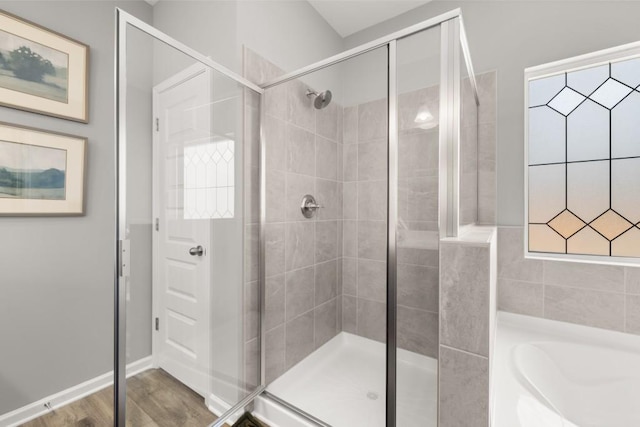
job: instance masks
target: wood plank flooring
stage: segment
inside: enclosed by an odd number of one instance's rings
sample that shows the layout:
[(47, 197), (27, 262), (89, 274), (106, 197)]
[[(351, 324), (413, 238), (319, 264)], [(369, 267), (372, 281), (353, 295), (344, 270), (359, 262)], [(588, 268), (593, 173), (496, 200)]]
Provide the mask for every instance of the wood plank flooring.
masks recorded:
[[(128, 379), (127, 384), (127, 426), (134, 427), (174, 427), (178, 426), (193, 427), (204, 427), (215, 421), (216, 417), (206, 408), (203, 398), (161, 369), (151, 369)], [(109, 387), (63, 407), (57, 408), (52, 412), (22, 425), (22, 427), (113, 427), (113, 388)]]

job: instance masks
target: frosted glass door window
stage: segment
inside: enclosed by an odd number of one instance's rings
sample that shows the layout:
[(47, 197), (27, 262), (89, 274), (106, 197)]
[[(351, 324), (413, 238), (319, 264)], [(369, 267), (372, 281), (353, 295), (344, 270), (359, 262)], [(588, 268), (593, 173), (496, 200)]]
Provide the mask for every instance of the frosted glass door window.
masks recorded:
[(528, 252), (630, 257), (640, 257), (640, 118), (640, 59), (627, 59), (530, 80), (528, 86)]

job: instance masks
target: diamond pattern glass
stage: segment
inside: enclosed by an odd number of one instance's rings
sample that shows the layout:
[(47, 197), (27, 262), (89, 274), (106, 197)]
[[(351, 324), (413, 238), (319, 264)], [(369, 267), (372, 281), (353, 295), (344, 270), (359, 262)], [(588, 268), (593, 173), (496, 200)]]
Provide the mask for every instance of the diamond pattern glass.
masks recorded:
[(217, 219), (234, 217), (234, 141), (224, 139), (219, 141), (213, 141), (189, 146), (184, 148), (184, 219)]
[(528, 85), (528, 233), (529, 251), (566, 254), (623, 257), (640, 257), (640, 58), (604, 64), (530, 81)]
[(573, 235), (580, 230), (586, 225), (583, 221), (568, 210), (565, 210), (549, 222), (548, 225), (566, 239)]
[(585, 97), (574, 90), (567, 87), (565, 87), (561, 92), (548, 103), (549, 106), (555, 110), (566, 116), (572, 112), (579, 104), (585, 100)]
[(593, 100), (609, 109), (612, 108), (626, 97), (632, 90), (632, 89), (612, 79), (609, 79), (589, 97)]

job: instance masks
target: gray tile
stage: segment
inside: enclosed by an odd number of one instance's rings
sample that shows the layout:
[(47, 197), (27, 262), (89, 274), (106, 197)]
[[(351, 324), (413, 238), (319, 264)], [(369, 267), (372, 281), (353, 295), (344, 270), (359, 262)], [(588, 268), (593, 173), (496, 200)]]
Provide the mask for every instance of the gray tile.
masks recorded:
[[(266, 218), (267, 222), (283, 222), (285, 219), (285, 171), (268, 170), (266, 180)], [(259, 214), (257, 206), (253, 209)], [(256, 199), (259, 203), (259, 192)]]
[(337, 335), (338, 331), (337, 324), (337, 299), (334, 298), (316, 308), (314, 312), (315, 318), (315, 348), (319, 348), (324, 344)]
[(358, 261), (357, 281), (358, 285), (357, 292), (357, 297), (382, 302), (386, 302), (387, 298), (386, 262), (382, 261), (374, 261), (362, 259)]
[(357, 298), (355, 297), (343, 295), (342, 300), (342, 330), (349, 333), (356, 334), (357, 332)]
[(543, 261), (527, 259), (524, 258), (524, 232), (522, 227), (498, 227), (498, 277), (524, 281), (541, 283), (543, 279)]
[(316, 221), (316, 243), (315, 262), (319, 263), (331, 260), (336, 259), (338, 255), (338, 221)]
[(267, 170), (285, 170), (285, 161), (286, 151), (285, 122), (279, 119), (269, 115), (265, 116), (264, 133), (265, 131), (266, 150), (266, 166)]
[(358, 258), (358, 221), (343, 221), (343, 256), (347, 257)]
[(358, 257), (362, 258), (382, 261), (386, 260), (387, 248), (387, 236), (386, 221), (358, 221)]
[(379, 139), (364, 143), (358, 144), (358, 151), (357, 155), (358, 159), (358, 164), (357, 169), (358, 175), (358, 181), (377, 180), (385, 180), (387, 177), (387, 148), (386, 139)]
[(310, 88), (305, 84), (297, 79), (287, 84), (287, 118), (289, 122), (315, 133), (315, 114), (316, 110), (313, 105), (313, 99), (306, 96), (307, 90)]
[(304, 175), (315, 176), (315, 137), (313, 133), (293, 125), (286, 124), (286, 171)]
[[(437, 221), (439, 212), (438, 207), (438, 177), (427, 177), (416, 177), (407, 179), (407, 207), (406, 220), (411, 221)], [(460, 208), (465, 208), (462, 204)]]
[(284, 72), (249, 48), (245, 47), (244, 50), (244, 67), (245, 77), (249, 80), (257, 84), (261, 84), (278, 77)]
[(387, 134), (387, 125), (388, 121), (387, 116), (387, 100), (384, 99), (377, 100), (358, 105), (358, 142), (369, 141), (373, 139), (385, 138)]
[(265, 229), (265, 262), (266, 276), (268, 277), (285, 272), (285, 228), (284, 224), (280, 223), (278, 224), (266, 224)]
[(487, 358), (462, 352), (441, 345), (439, 364), (439, 427), (489, 427), (489, 362)]
[(400, 135), (399, 142), (399, 177), (404, 178), (430, 176), (437, 176), (439, 168), (439, 141), (437, 132), (421, 132), (417, 133)]
[(341, 194), (338, 190), (338, 183), (335, 181), (320, 179), (316, 179), (316, 199), (319, 204), (323, 206), (316, 215), (319, 220), (335, 220), (341, 217), (342, 199)]
[(544, 295), (544, 318), (621, 331), (624, 330), (624, 294), (605, 292), (588, 289), (581, 289), (550, 286), (545, 286)]
[(281, 274), (266, 279), (265, 292), (265, 304), (266, 308), (265, 313), (265, 324), (266, 330), (270, 330), (284, 323), (285, 319), (285, 274)]
[(620, 292), (624, 292), (624, 268), (619, 266), (613, 266), (592, 264), (550, 261), (544, 261), (544, 285), (566, 286)]
[(440, 321), (440, 340), (442, 344), (478, 354), (488, 356), (490, 332), (489, 321), (490, 263), (490, 248), (467, 245), (454, 242), (440, 245), (441, 265), (440, 286), (441, 290)]
[(344, 182), (357, 181), (358, 177), (358, 145), (354, 144), (348, 145), (343, 145), (343, 178)]
[(315, 241), (315, 226), (313, 222), (297, 222), (295, 223), (287, 223), (285, 227), (285, 260), (286, 270), (288, 271), (309, 266), (314, 263)]
[(287, 88), (288, 84), (283, 84), (267, 89), (265, 92), (265, 109), (266, 113), (281, 120), (287, 120)]
[(344, 238), (343, 222), (344, 221), (340, 220), (336, 223), (338, 224), (337, 233), (337, 255), (339, 259), (343, 256), (343, 236)]
[(386, 304), (384, 303), (358, 298), (357, 301), (357, 327), (358, 335), (381, 342), (386, 342)]
[(311, 219), (306, 219), (303, 215), (300, 208), (303, 197), (308, 194), (312, 195), (316, 194), (315, 180), (312, 176), (307, 176), (290, 173), (287, 173), (285, 191), (286, 203), (284, 207), (285, 213), (285, 217), (287, 221), (315, 221), (315, 218)]
[(387, 217), (387, 188), (386, 181), (366, 181), (366, 182), (357, 182), (357, 189), (358, 219), (363, 220), (375, 220), (386, 221)]
[(356, 106), (344, 108), (343, 113), (343, 144), (353, 144), (357, 143), (358, 121), (358, 107)]
[(343, 142), (344, 124), (344, 111), (343, 107), (339, 104), (336, 103), (337, 109), (337, 142), (340, 144), (344, 143)]
[(260, 354), (257, 339), (253, 339), (253, 340), (246, 342), (244, 347), (245, 355), (245, 383), (247, 387), (251, 388), (255, 388), (259, 383), (259, 376), (258, 372), (259, 364), (259, 358)]
[(287, 272), (285, 277), (286, 287), (286, 320), (288, 321), (314, 308), (315, 276), (315, 269), (313, 266), (302, 269)]
[(244, 310), (244, 340), (248, 341), (257, 337), (258, 335), (258, 321), (259, 303), (258, 282), (245, 283), (244, 300), (243, 308)]
[(488, 172), (496, 172), (496, 126), (494, 122), (490, 124), (483, 124), (478, 126), (478, 170)]
[(337, 261), (333, 260), (325, 263), (316, 264), (315, 271), (315, 302), (316, 306), (321, 304), (334, 298), (337, 296)]
[(337, 168), (338, 144), (334, 142), (319, 136), (316, 136), (316, 150), (315, 154), (316, 164), (316, 177), (332, 180), (337, 180)]
[(342, 258), (342, 292), (345, 295), (357, 296), (357, 268), (358, 260), (355, 258)]
[(627, 295), (625, 305), (626, 303), (626, 314), (625, 331), (629, 333), (640, 335), (640, 295)]
[(434, 312), (438, 312), (439, 298), (439, 272), (438, 268), (403, 264), (399, 264), (397, 284), (398, 292), (398, 304), (406, 306)]
[(354, 182), (345, 182), (343, 185), (343, 219), (348, 220), (353, 220), (357, 219), (358, 211), (358, 191), (357, 187), (358, 183)]
[(339, 109), (334, 100), (325, 108), (316, 111), (316, 133), (323, 137), (338, 142), (338, 115)]
[(480, 124), (491, 123), (496, 123), (497, 109), (496, 72), (493, 71), (485, 73), (476, 76), (477, 85), (481, 108), (478, 109), (478, 120)]
[(430, 357), (434, 358), (438, 358), (438, 314), (413, 308), (398, 306), (398, 346), (403, 349)]
[(290, 321), (286, 325), (286, 337), (285, 364), (286, 370), (290, 368), (314, 351), (314, 315), (313, 310), (309, 312)]
[(259, 204), (260, 202), (260, 192), (259, 171), (257, 167), (251, 167), (245, 166), (244, 172), (245, 200), (244, 208), (245, 220), (247, 224), (259, 222), (260, 212)]
[(250, 224), (245, 227), (245, 254), (244, 261), (245, 281), (249, 282), (258, 280), (258, 268), (259, 260), (258, 256), (259, 228), (258, 224)]
[(398, 246), (398, 263), (402, 264), (419, 265), (431, 267), (439, 267), (439, 251), (436, 249), (427, 249), (408, 247)]
[(543, 317), (543, 285), (539, 283), (526, 282), (502, 278), (498, 278), (498, 309), (503, 311), (539, 317)]
[(265, 341), (266, 363), (266, 378), (267, 382), (271, 382), (280, 376), (285, 370), (285, 325), (282, 325), (266, 333)]
[(482, 225), (495, 225), (497, 222), (497, 215), (496, 211), (497, 207), (496, 197), (497, 191), (496, 172), (483, 171), (479, 171), (478, 208), (478, 223)]
[(625, 289), (626, 293), (631, 294), (640, 295), (640, 268), (636, 267), (625, 267)]
[(336, 333), (338, 333), (342, 330), (343, 326), (342, 321), (342, 317), (343, 303), (342, 296), (340, 293), (336, 299), (336, 329), (337, 329)]

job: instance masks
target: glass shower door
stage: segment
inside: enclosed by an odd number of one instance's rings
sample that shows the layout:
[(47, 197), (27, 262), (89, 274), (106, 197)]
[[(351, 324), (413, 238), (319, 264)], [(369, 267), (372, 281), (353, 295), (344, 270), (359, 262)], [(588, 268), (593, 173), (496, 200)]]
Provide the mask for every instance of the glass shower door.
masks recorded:
[(121, 126), (120, 151), (120, 234), (123, 265), (120, 289), (126, 305), (127, 419), (134, 424), (206, 426), (255, 390), (258, 385), (259, 359), (257, 307), (248, 303), (257, 289), (258, 219), (257, 204), (247, 203), (249, 197), (257, 198), (259, 95), (229, 76), (196, 59), (189, 50), (139, 22), (126, 26), (126, 50), (123, 62), (126, 66), (126, 93), (120, 99)]

